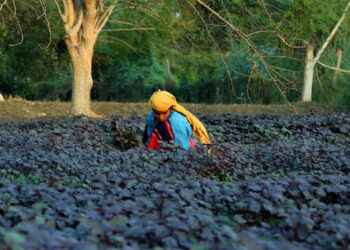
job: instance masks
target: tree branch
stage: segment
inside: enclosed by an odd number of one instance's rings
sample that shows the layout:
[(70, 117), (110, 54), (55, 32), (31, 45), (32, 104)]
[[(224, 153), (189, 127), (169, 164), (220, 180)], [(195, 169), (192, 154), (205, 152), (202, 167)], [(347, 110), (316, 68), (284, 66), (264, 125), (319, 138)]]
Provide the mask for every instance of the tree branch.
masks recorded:
[(341, 24), (345, 18), (349, 10), (350, 6), (350, 1), (349, 1), (341, 17), (338, 21), (334, 27), (332, 31), (329, 35), (326, 40), (323, 44), (321, 48), (316, 55), (314, 59), (314, 61), (316, 61), (317, 62), (324, 51), (332, 39), (339, 28)]
[(99, 7), (99, 13), (103, 13), (104, 9), (104, 0), (98, 0), (99, 2), (98, 1)]
[(63, 13), (61, 8), (58, 2), (56, 1), (58, 0), (54, 0), (55, 3), (59, 13), (63, 21), (63, 23), (66, 23), (67, 21), (67, 17), (66, 10), (67, 8), (65, 0), (62, 0), (62, 1), (64, 5), (64, 13)]
[(273, 80), (274, 84), (283, 97), (287, 102), (294, 109), (295, 113), (296, 111), (294, 108), (288, 100), (285, 94), (280, 87), (277, 82), (274, 76), (274, 74), (278, 74), (279, 73), (271, 69), (270, 65), (266, 62), (264, 58), (253, 43), (248, 37), (247, 35), (242, 32), (235, 26), (206, 4), (201, 0), (195, 0), (218, 18), (225, 23), (241, 37), (251, 48), (258, 57), (261, 62), (264, 66), (272, 80)]
[(65, 12), (67, 16), (67, 20), (65, 24), (65, 27), (67, 32), (67, 34), (69, 30), (70, 32), (71, 27), (73, 27), (75, 21), (76, 15), (75, 11), (74, 6), (73, 0), (62, 0), (66, 3), (65, 8)]
[(96, 33), (99, 34), (108, 20), (115, 6), (116, 5), (112, 5), (108, 7), (108, 8), (97, 21), (96, 24)]
[[(119, 42), (134, 50), (136, 50), (136, 48), (131, 45), (123, 40), (112, 36), (102, 36), (99, 38), (101, 38), (100, 40), (108, 42), (112, 42), (110, 41), (113, 40), (116, 42)], [(102, 40), (105, 38), (106, 38), (106, 40)]]
[(14, 1), (12, 1), (13, 5), (13, 9), (14, 7), (13, 11), (7, 4), (5, 5), (13, 15), (14, 20), (15, 19), (19, 29), (21, 36), (21, 40), (17, 43), (13, 44), (9, 44), (9, 46), (16, 46), (22, 44), (24, 40), (24, 36), (22, 28), (20, 23), (16, 14), (16, 6)]
[(17, 10), (16, 5), (14, 0), (12, 0), (13, 8), (13, 17), (16, 17), (17, 15)]
[(339, 68), (330, 66), (323, 63), (319, 61), (316, 62), (324, 67), (334, 70), (341, 72), (348, 73), (350, 73), (350, 70), (346, 70)]
[(107, 29), (103, 30), (104, 32), (117, 31), (134, 31), (149, 30), (156, 30), (156, 28), (121, 28), (119, 29)]
[(195, 7), (189, 0), (188, 3), (191, 7), (192, 7), (199, 17), (204, 25), (206, 29), (218, 52), (226, 70), (227, 75), (230, 82), (231, 87), (231, 91), (233, 95), (233, 96), (237, 97), (236, 92), (234, 86), (234, 82), (230, 71), (227, 63), (224, 57), (221, 52), (219, 47), (215, 41), (214, 37), (213, 37), (208, 28), (208, 26), (204, 19), (199, 12)]
[(71, 29), (71, 33), (74, 34), (78, 33), (78, 32), (81, 27), (83, 20), (83, 10), (84, 9), (80, 8), (76, 11), (78, 11), (78, 17), (74, 25)]
[(49, 33), (49, 41), (47, 45), (43, 47), (41, 45), (39, 46), (45, 49), (49, 47), (52, 41), (52, 36), (51, 29), (49, 21), (47, 17), (47, 12), (46, 7), (43, 1), (44, 0), (40, 0), (40, 3), (43, 10), (43, 16), (47, 25), (47, 26)]
[(0, 4), (0, 12), (2, 10), (3, 6), (5, 6), (7, 4), (7, 0), (4, 0), (3, 3)]
[(24, 40), (24, 36), (22, 28), (16, 15), (15, 18), (17, 24), (20, 31), (21, 36), (21, 40), (17, 43), (13, 44), (9, 44), (9, 46), (16, 46), (22, 44)]

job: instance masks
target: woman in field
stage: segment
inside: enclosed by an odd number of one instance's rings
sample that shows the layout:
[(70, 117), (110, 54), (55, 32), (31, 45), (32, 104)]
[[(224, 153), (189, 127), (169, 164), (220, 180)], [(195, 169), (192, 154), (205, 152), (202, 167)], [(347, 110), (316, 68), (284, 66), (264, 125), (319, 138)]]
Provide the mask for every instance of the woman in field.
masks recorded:
[(192, 114), (183, 107), (177, 103), (176, 99), (173, 95), (166, 91), (161, 91), (159, 90), (151, 96), (148, 102), (152, 109), (147, 118), (147, 123), (144, 135), (143, 142), (148, 148), (157, 149), (160, 147), (159, 141), (174, 141), (175, 144), (179, 145), (184, 149), (194, 148), (197, 143), (210, 144), (210, 140), (207, 131), (201, 122)]

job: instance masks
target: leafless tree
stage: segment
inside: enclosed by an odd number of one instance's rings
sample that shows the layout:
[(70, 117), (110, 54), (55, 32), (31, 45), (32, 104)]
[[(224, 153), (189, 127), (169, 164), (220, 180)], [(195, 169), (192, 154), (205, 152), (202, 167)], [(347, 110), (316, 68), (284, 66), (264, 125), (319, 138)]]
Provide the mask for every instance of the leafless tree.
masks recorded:
[(284, 92), (281, 87), (281, 84), (287, 84), (292, 81), (278, 73), (278, 70), (287, 70), (270, 65), (266, 60), (265, 57), (252, 41), (252, 37), (258, 34), (262, 33), (274, 35), (280, 39), (287, 47), (294, 48), (306, 48), (303, 88), (301, 101), (307, 102), (312, 100), (312, 85), (315, 65), (318, 64), (338, 72), (343, 72), (350, 73), (350, 70), (339, 69), (339, 61), (336, 67), (332, 67), (321, 62), (320, 58), (334, 36), (347, 15), (350, 8), (350, 0), (347, 4), (343, 12), (338, 21), (328, 36), (315, 56), (314, 55), (314, 44), (297, 37), (293, 38), (293, 41), (301, 41), (305, 44), (301, 46), (297, 46), (290, 42), (283, 35), (283, 31), (281, 31), (276, 23), (272, 19), (272, 15), (266, 6), (271, 6), (262, 0), (256, 0), (261, 7), (261, 10), (265, 12), (270, 19), (270, 23), (273, 28), (272, 30), (265, 30), (265, 27), (261, 27), (261, 29), (250, 33), (251, 34), (245, 34), (241, 29), (225, 18), (219, 13), (214, 10), (202, 0), (195, 0), (201, 5), (209, 11), (237, 34), (241, 39), (247, 43), (254, 54), (256, 54), (270, 76), (275, 85), (287, 102), (288, 102)]

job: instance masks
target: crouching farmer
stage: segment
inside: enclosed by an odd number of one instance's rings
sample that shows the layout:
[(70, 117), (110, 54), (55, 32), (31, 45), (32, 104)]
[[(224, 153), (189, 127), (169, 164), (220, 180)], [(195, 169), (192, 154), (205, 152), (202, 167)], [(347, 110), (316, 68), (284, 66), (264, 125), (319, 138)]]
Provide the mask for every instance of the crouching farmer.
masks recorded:
[(194, 115), (178, 104), (175, 97), (167, 91), (161, 91), (159, 90), (151, 96), (148, 102), (152, 109), (147, 118), (147, 124), (144, 132), (143, 143), (149, 148), (154, 149), (158, 149), (160, 145), (159, 141), (163, 141), (167, 142), (171, 141), (185, 149), (195, 148), (196, 143), (210, 144), (210, 140), (207, 131), (201, 122)]

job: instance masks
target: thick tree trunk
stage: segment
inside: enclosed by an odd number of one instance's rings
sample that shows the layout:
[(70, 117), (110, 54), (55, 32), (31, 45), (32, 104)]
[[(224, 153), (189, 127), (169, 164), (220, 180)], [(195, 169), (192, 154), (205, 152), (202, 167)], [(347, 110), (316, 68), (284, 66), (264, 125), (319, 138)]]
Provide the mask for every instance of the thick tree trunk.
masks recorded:
[(314, 45), (310, 44), (309, 44), (307, 48), (306, 55), (306, 60), (304, 74), (303, 87), (302, 98), (302, 102), (311, 102), (312, 100), (312, 90), (313, 80), (314, 70), (316, 62), (314, 56)]
[(91, 90), (93, 86), (92, 71), (92, 61), (93, 51), (85, 48), (81, 47), (78, 49), (73, 49), (73, 51), (70, 50), (71, 59), (73, 65), (74, 73), (74, 78), (72, 84), (72, 93), (71, 114), (75, 115), (79, 115), (81, 114), (89, 116), (95, 116), (91, 109)]
[(72, 97), (71, 114), (76, 115), (84, 115), (98, 117), (91, 109), (91, 90), (93, 85), (92, 74), (92, 60), (94, 48), (98, 35), (106, 23), (114, 8), (115, 4), (110, 5), (107, 9), (104, 9), (104, 0), (63, 0), (63, 11), (57, 0), (54, 0), (63, 22), (66, 31), (65, 40), (71, 59), (73, 65), (74, 77), (72, 85)]

